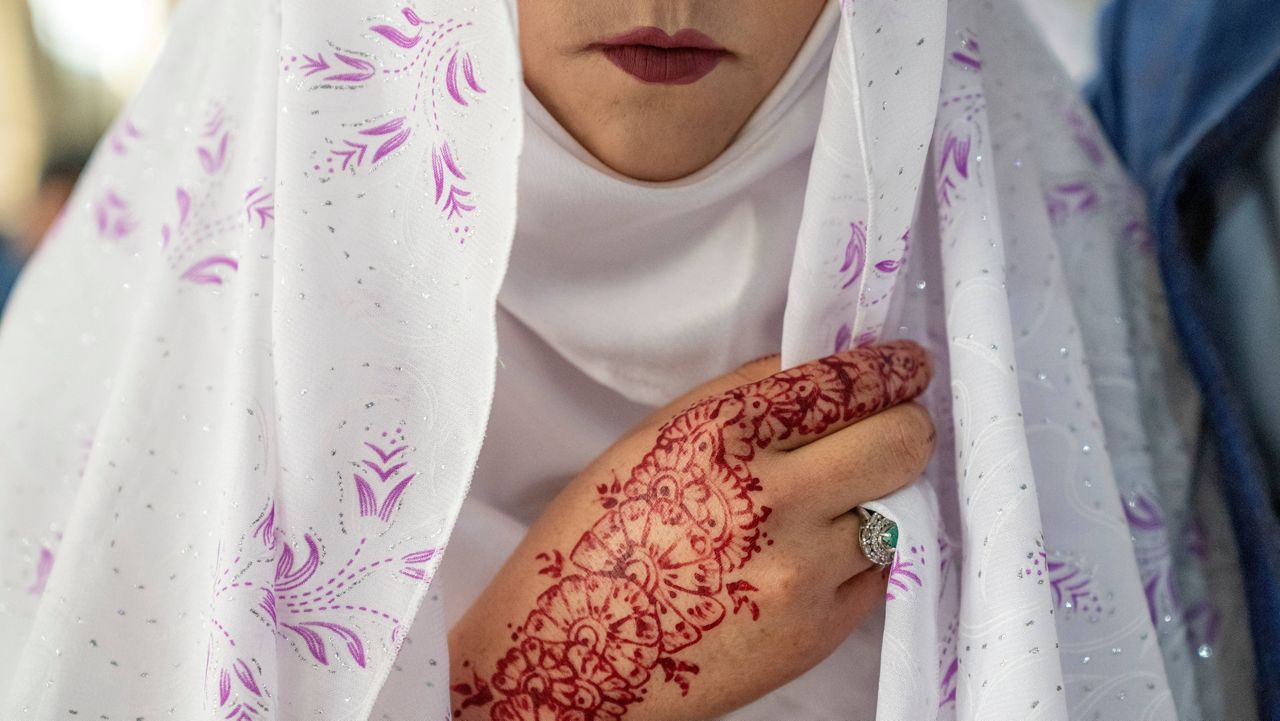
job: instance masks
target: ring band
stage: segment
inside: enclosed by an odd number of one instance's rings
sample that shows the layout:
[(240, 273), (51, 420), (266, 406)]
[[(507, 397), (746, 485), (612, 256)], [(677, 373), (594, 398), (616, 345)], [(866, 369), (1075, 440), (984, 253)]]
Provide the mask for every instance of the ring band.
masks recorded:
[(862, 520), (859, 531), (859, 546), (864, 556), (874, 564), (883, 567), (893, 563), (898, 537), (898, 528), (896, 523), (879, 513), (859, 507), (856, 509)]

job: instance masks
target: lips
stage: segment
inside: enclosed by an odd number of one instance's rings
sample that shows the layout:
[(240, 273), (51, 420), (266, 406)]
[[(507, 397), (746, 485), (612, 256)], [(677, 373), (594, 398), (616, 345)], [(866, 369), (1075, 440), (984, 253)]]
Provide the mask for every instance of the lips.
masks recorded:
[(705, 34), (693, 29), (680, 30), (673, 36), (656, 27), (637, 28), (593, 45), (614, 65), (642, 82), (654, 84), (683, 85), (695, 83), (712, 72), (730, 53)]

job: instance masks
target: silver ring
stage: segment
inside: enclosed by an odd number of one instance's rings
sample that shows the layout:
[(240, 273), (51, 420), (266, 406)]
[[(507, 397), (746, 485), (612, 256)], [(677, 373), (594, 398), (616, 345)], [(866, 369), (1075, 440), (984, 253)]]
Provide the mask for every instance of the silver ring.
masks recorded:
[(893, 561), (898, 540), (898, 528), (896, 523), (879, 513), (858, 506), (857, 511), (862, 520), (859, 531), (859, 546), (864, 556), (872, 563), (882, 567), (890, 565)]

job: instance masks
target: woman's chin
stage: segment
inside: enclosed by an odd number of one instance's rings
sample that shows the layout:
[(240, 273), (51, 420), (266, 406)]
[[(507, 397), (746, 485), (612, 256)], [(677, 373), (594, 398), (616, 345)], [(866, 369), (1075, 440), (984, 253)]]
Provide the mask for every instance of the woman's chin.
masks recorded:
[(646, 182), (668, 182), (678, 180), (696, 173), (711, 164), (726, 149), (733, 139), (733, 133), (725, 133), (723, 137), (708, 137), (705, 132), (688, 133), (664, 124), (662, 128), (624, 128), (612, 133), (608, 137), (583, 140), (584, 147), (603, 164), (615, 172), (633, 179)]
[(594, 154), (606, 166), (619, 174), (638, 181), (659, 183), (676, 181), (694, 174), (708, 165), (715, 158), (715, 154), (704, 160), (700, 159), (696, 162), (690, 162), (690, 156), (666, 158), (647, 157), (624, 151), (617, 154)]

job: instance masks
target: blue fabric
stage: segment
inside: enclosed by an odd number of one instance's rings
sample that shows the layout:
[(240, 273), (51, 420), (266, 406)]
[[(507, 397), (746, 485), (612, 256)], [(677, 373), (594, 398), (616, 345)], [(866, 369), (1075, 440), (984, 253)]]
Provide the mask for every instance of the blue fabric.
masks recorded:
[(1280, 721), (1280, 529), (1253, 433), (1207, 321), (1213, 312), (1199, 264), (1207, 238), (1196, 214), (1186, 208), (1187, 198), (1212, 187), (1259, 144), (1272, 125), (1280, 97), (1280, 0), (1114, 0), (1101, 17), (1101, 70), (1091, 94), (1098, 115), (1118, 151), (1147, 194), (1152, 212), (1152, 225), (1171, 310), (1190, 367), (1205, 396), (1206, 413), (1222, 458), (1223, 490), (1237, 538), (1256, 663), (1261, 718)]
[[(1207, 319), (1220, 347), (1229, 377), (1244, 392), (1241, 398), (1261, 451), (1273, 498), (1280, 497), (1280, 399), (1280, 374), (1276, 373), (1276, 362), (1280, 357), (1280, 229), (1272, 208), (1273, 178), (1256, 163), (1249, 162), (1215, 189), (1212, 238), (1202, 265), (1208, 293), (1219, 310)], [(1280, 191), (1280, 167), (1276, 167), (1274, 191)]]
[(6, 246), (6, 240), (0, 235), (0, 312), (4, 308), (7, 298), (18, 277), (21, 265)]

